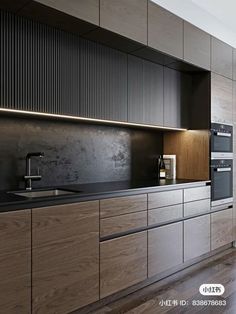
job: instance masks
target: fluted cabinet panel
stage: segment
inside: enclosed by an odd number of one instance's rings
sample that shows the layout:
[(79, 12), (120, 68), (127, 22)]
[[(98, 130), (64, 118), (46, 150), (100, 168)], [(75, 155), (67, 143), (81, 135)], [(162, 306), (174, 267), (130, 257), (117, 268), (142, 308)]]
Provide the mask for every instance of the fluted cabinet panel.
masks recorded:
[(55, 29), (2, 11), (0, 13), (0, 24), (1, 60), (0, 103), (1, 107), (42, 112), (69, 114), (77, 114), (79, 101), (79, 37)]
[(92, 42), (90, 41), (82, 40), (80, 47), (80, 70), (80, 113), (79, 111), (80, 116), (112, 120), (127, 121), (127, 54), (118, 51)]

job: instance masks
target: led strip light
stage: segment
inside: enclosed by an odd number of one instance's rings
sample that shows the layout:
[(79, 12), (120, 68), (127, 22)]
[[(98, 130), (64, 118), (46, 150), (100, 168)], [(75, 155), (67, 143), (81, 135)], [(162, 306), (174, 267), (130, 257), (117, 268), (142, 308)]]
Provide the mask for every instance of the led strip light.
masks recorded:
[(133, 123), (127, 122), (123, 122), (111, 120), (98, 119), (92, 118), (87, 118), (68, 115), (56, 114), (47, 113), (30, 111), (20, 110), (14, 109), (0, 108), (0, 112), (7, 113), (13, 113), (22, 115), (35, 116), (43, 117), (48, 118), (55, 118), (67, 120), (91, 122), (102, 123), (104, 123), (112, 125), (129, 126), (149, 128), (156, 129), (170, 130), (183, 131), (187, 131), (187, 129), (185, 128), (176, 128), (172, 127), (158, 126), (146, 124)]

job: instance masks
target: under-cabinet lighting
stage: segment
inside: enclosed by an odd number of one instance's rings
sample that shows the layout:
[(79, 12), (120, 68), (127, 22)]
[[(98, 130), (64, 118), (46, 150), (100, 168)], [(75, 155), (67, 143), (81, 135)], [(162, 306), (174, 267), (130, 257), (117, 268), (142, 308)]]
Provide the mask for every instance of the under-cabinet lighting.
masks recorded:
[(112, 125), (129, 126), (149, 128), (156, 129), (172, 130), (183, 131), (187, 131), (187, 129), (185, 128), (176, 128), (172, 127), (158, 126), (146, 124), (133, 123), (127, 122), (123, 122), (111, 120), (98, 119), (92, 118), (79, 117), (75, 116), (58, 114), (45, 113), (41, 112), (29, 111), (15, 109), (1, 108), (0, 107), (0, 112), (10, 113), (14, 113), (16, 114), (33, 116), (57, 118), (60, 119), (69, 120), (89, 122), (104, 123)]

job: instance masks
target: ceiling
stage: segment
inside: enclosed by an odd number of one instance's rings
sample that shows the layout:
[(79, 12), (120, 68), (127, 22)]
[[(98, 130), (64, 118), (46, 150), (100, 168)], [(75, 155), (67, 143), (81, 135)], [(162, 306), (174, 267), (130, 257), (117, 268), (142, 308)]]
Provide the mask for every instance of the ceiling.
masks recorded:
[(156, 3), (186, 20), (216, 37), (222, 40), (236, 48), (236, 0), (151, 0)]

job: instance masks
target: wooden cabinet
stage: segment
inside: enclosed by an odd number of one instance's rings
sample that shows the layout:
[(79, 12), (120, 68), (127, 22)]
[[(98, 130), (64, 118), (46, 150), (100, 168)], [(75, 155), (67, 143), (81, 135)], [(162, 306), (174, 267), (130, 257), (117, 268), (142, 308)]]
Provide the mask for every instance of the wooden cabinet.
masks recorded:
[(142, 232), (110, 240), (100, 243), (100, 297), (102, 298), (112, 294), (133, 285), (146, 279), (147, 277), (147, 231)]
[(187, 74), (171, 69), (164, 67), (164, 126), (180, 128), (188, 128), (189, 109), (191, 105), (191, 95), (192, 87), (191, 76)]
[(233, 214), (232, 209), (228, 209), (219, 212), (213, 213), (211, 215), (211, 249), (213, 250), (218, 248), (226, 244), (230, 243), (233, 239)]
[(156, 228), (148, 231), (148, 278), (153, 276), (183, 263), (183, 222), (179, 222), (168, 225)]
[(207, 33), (203, 31), (195, 26), (185, 21), (184, 22), (184, 60), (190, 63), (208, 70), (210, 70), (211, 47), (211, 36)]
[(148, 3), (148, 46), (170, 55), (178, 58), (183, 59), (183, 20), (177, 16), (168, 11), (149, 0)]
[(0, 213), (0, 277), (0, 312), (9, 314), (22, 313), (27, 314), (31, 313), (31, 215), (30, 210), (20, 210), (22, 211)]
[(220, 40), (212, 36), (211, 41), (211, 71), (229, 78), (232, 79), (233, 67), (233, 48), (227, 44)]
[(119, 233), (127, 232), (129, 231), (133, 231), (137, 229), (146, 227), (147, 225), (147, 211), (139, 211), (141, 212), (137, 212), (128, 214), (119, 215), (119, 216), (105, 218), (100, 220), (100, 237), (104, 237)]
[(163, 66), (132, 56), (128, 56), (128, 122), (159, 125), (162, 126), (163, 124)]
[(208, 199), (200, 200), (192, 202), (186, 203), (184, 205), (184, 216), (188, 216), (195, 215), (203, 213), (210, 211), (211, 207), (211, 200), (210, 198)]
[(163, 223), (173, 220), (177, 219), (181, 219), (183, 216), (183, 204), (178, 204), (176, 205), (168, 206), (154, 209), (148, 210), (148, 224), (149, 226), (152, 225)]
[(100, 0), (100, 25), (101, 27), (112, 31), (121, 35), (129, 38), (146, 45), (147, 43), (147, 0), (128, 0), (130, 1), (122, 0)]
[(189, 260), (200, 256), (210, 251), (210, 214), (209, 214), (184, 221), (184, 262), (188, 261)]
[(175, 190), (171, 191), (167, 191), (151, 193), (148, 194), (148, 209), (152, 209), (155, 208), (168, 206), (177, 204), (181, 204), (183, 201), (183, 190)]
[(103, 218), (116, 216), (145, 210), (147, 209), (147, 194), (138, 194), (140, 195), (125, 196), (119, 197), (100, 200), (100, 217)]
[(236, 80), (236, 48), (233, 48), (233, 80)]
[(92, 201), (75, 204), (62, 205), (45, 208), (32, 209), (32, 283), (33, 313), (68, 313), (99, 299), (99, 201)]
[(204, 199), (209, 199), (211, 196), (211, 187), (209, 186), (202, 186), (204, 187), (199, 187), (184, 189), (184, 202), (190, 202), (199, 200)]
[(78, 0), (80, 1), (74, 0), (36, 0), (33, 2), (36, 2), (52, 8), (67, 14), (74, 17), (94, 24), (99, 25), (99, 0)]
[(212, 73), (211, 76), (211, 121), (214, 122), (227, 123), (232, 124), (233, 106), (233, 82), (232, 80), (214, 73)]

